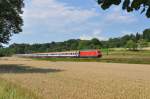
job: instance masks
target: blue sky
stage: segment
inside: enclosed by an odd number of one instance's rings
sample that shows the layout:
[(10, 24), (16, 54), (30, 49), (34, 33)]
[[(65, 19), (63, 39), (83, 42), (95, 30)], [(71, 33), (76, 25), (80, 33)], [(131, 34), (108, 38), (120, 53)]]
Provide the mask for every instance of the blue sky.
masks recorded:
[(131, 13), (127, 13), (126, 11), (122, 11), (120, 6), (113, 6), (109, 9), (104, 11), (97, 5), (96, 0), (25, 0), (25, 5), (23, 17), (24, 21), (23, 31), (19, 34), (15, 35), (11, 38), (10, 44), (15, 43), (45, 43), (53, 41), (62, 41), (70, 39), (90, 39), (96, 37), (101, 40), (105, 40), (111, 37), (118, 37), (123, 35), (132, 33), (141, 32), (146, 28), (149, 28), (150, 24), (150, 19), (147, 19), (144, 14), (140, 14), (140, 11), (135, 12)]

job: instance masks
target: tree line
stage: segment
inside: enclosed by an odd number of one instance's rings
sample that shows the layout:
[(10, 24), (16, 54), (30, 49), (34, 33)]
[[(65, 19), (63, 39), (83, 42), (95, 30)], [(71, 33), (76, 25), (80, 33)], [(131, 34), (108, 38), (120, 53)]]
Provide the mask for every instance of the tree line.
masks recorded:
[(1, 47), (0, 50), (0, 56), (7, 56), (15, 54), (24, 54), (31, 53), (48, 52), (65, 51), (77, 50), (94, 49), (111, 48), (128, 48), (128, 50), (138, 50), (138, 48), (141, 49), (143, 47), (148, 47), (150, 42), (150, 29), (147, 29), (142, 32), (144, 33), (136, 33), (135, 35), (131, 34), (129, 35), (125, 35), (121, 37), (114, 38), (110, 38), (110, 39), (105, 41), (101, 41), (96, 38), (89, 40), (72, 39), (62, 42), (55, 42), (40, 44), (17, 44), (15, 43), (6, 48)]
[[(125, 47), (130, 49), (130, 48), (136, 49), (138, 47), (145, 47), (149, 46), (150, 38), (150, 29), (146, 29), (142, 32), (144, 33), (137, 33), (134, 35), (135, 34), (125, 35), (124, 36), (115, 38), (110, 38), (108, 41), (104, 41), (103, 44), (108, 47), (111, 48)], [(134, 47), (135, 45), (135, 48)]]

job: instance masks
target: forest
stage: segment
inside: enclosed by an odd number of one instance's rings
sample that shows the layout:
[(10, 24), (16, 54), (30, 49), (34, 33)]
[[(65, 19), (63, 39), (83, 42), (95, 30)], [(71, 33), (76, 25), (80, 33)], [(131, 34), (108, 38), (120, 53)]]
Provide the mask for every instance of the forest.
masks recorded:
[(65, 51), (78, 50), (95, 49), (112, 48), (126, 48), (128, 50), (135, 51), (140, 50), (144, 47), (149, 47), (150, 45), (150, 29), (146, 29), (142, 32), (144, 33), (129, 34), (131, 35), (125, 35), (121, 37), (111, 38), (105, 41), (101, 41), (96, 38), (89, 40), (72, 39), (62, 42), (54, 42), (54, 41), (50, 43), (38, 44), (24, 44), (26, 43), (21, 44), (17, 44), (15, 43), (9, 46), (10, 47), (5, 47), (1, 46), (0, 51), (0, 56), (9, 56), (15, 54), (22, 54), (31, 53), (44, 52), (48, 52)]

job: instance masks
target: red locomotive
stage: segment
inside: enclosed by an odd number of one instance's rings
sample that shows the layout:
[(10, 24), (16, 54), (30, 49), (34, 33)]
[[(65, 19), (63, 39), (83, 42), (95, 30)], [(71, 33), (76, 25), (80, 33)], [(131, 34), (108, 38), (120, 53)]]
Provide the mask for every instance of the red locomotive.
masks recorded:
[(101, 57), (102, 55), (102, 53), (98, 50), (87, 50), (83, 51), (79, 51), (79, 56), (82, 57)]
[(84, 50), (82, 51), (76, 51), (62, 52), (55, 52), (43, 53), (39, 53), (25, 54), (19, 54), (16, 56), (26, 57), (41, 58), (48, 58), (59, 57), (57, 58), (63, 57), (67, 57), (82, 58), (88, 58), (93, 57), (97, 58), (102, 56), (102, 54), (100, 50)]

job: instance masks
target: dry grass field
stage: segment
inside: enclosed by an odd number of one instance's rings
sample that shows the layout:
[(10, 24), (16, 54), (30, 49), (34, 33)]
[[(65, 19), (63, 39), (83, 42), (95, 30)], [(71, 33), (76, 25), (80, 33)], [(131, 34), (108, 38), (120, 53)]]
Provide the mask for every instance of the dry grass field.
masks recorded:
[(44, 99), (150, 99), (150, 65), (126, 64), (107, 63), (93, 62), (58, 62), (42, 61), (27, 59), (12, 57), (8, 58), (1, 58), (0, 61), (0, 78), (1, 78), (14, 83), (33, 92), (38, 95)]

